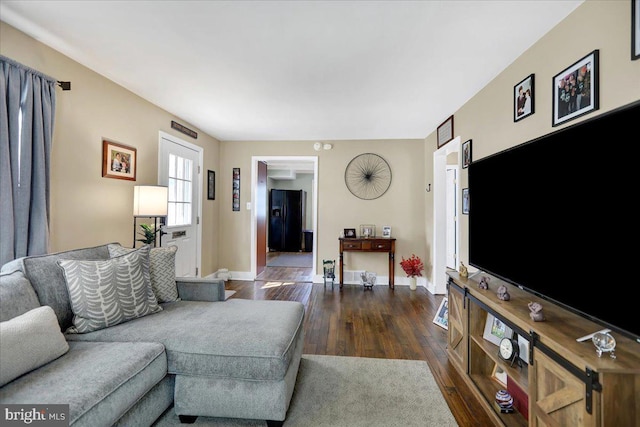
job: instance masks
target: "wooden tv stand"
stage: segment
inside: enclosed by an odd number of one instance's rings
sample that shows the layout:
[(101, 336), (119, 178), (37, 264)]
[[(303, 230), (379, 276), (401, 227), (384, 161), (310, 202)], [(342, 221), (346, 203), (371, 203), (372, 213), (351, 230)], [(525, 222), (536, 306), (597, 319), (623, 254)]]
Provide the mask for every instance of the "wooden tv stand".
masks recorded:
[[(481, 402), (496, 425), (501, 426), (640, 426), (640, 343), (615, 332), (611, 333), (617, 341), (614, 360), (606, 353), (599, 358), (591, 341), (577, 342), (576, 338), (601, 330), (602, 326), (561, 307), (493, 277), (480, 273), (471, 278), (461, 278), (457, 271), (449, 270), (448, 274), (448, 357)], [(522, 363), (522, 367), (505, 362), (498, 355), (498, 347), (483, 337), (487, 314), (495, 316), (529, 343), (529, 363)], [(521, 392), (521, 400), (528, 411), (528, 417), (524, 417), (521, 412), (501, 413), (494, 401), (495, 392), (504, 388), (492, 375), (496, 366), (507, 372), (509, 384), (518, 386)], [(538, 323), (531, 320), (527, 304), (532, 301), (541, 303), (546, 320)], [(496, 290), (501, 285), (505, 285), (510, 295), (509, 302), (497, 299)], [(490, 277), (488, 290), (479, 289), (478, 284), (483, 276)]]
[(389, 272), (389, 288), (394, 289), (395, 239), (396, 238), (370, 237), (366, 238), (339, 238), (339, 263), (340, 289), (342, 289), (344, 280), (343, 277), (343, 252), (347, 251), (360, 252), (388, 252), (389, 256), (388, 270)]

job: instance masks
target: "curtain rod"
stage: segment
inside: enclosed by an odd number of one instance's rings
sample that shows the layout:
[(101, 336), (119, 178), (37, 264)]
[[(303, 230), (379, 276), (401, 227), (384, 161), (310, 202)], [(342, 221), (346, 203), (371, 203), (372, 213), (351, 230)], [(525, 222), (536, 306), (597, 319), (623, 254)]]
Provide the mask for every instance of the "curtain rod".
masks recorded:
[(3, 55), (0, 55), (0, 61), (3, 61), (32, 73), (36, 74), (47, 80), (51, 81), (51, 82), (55, 81), (58, 86), (64, 91), (71, 90), (71, 81), (61, 81), (53, 78), (39, 71), (18, 62), (14, 60)]

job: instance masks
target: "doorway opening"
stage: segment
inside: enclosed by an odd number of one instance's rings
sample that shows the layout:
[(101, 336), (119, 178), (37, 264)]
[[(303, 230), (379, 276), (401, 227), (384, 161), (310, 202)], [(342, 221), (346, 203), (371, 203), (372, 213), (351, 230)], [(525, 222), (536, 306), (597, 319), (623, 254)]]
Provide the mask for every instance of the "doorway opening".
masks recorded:
[[(251, 221), (251, 239), (252, 243), (251, 254), (251, 267), (254, 280), (312, 281), (316, 271), (317, 233), (317, 214), (318, 162), (317, 156), (252, 156)], [(271, 204), (270, 193), (271, 189), (297, 192), (302, 190), (306, 207), (302, 225), (297, 225), (293, 246), (290, 238), (277, 243), (269, 233), (269, 224), (272, 217), (277, 220), (277, 214), (284, 215), (288, 208)], [(269, 206), (273, 207), (273, 216)], [(306, 265), (310, 259), (310, 267)]]
[[(434, 152), (433, 159), (434, 182), (433, 189), (433, 203), (434, 207), (433, 224), (433, 245), (434, 249), (432, 255), (433, 275), (429, 290), (434, 294), (446, 294), (446, 272), (447, 264), (451, 262), (451, 258), (455, 256), (456, 264), (459, 259), (460, 237), (459, 228), (461, 211), (460, 207), (461, 191), (459, 185), (451, 185), (447, 180), (452, 176), (447, 173), (448, 165), (451, 169), (451, 163), (455, 162), (457, 171), (461, 167), (460, 153), (460, 136), (456, 138)], [(455, 234), (450, 233), (453, 228)], [(456, 209), (451, 209), (452, 204)], [(448, 226), (442, 227), (442, 223)]]

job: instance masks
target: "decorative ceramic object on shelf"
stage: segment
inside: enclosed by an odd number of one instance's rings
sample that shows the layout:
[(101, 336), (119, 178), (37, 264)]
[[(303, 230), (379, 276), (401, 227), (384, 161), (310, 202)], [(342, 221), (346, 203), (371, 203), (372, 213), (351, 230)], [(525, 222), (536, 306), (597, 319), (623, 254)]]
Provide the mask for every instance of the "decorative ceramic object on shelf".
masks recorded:
[(513, 412), (513, 398), (509, 392), (505, 389), (501, 389), (496, 393), (495, 400), (497, 404), (501, 411), (501, 412), (506, 413)]
[(488, 290), (489, 288), (489, 282), (490, 278), (484, 275), (478, 285), (479, 288), (481, 289)]
[(467, 278), (468, 276), (468, 270), (464, 263), (460, 262), (459, 272), (460, 276), (460, 277)]
[(611, 358), (616, 359), (615, 353), (616, 341), (614, 337), (610, 333), (606, 332), (598, 332), (593, 335), (592, 340), (593, 343), (596, 348), (596, 352), (598, 355), (598, 357), (601, 357), (603, 353), (609, 352)]
[(527, 305), (530, 311), (530, 316), (532, 320), (536, 322), (543, 321), (545, 320), (542, 305), (536, 302), (531, 302)]
[(498, 299), (505, 301), (511, 300), (510, 299), (510, 294), (509, 294), (506, 286), (505, 285), (501, 285), (498, 289), (497, 291), (497, 295)]

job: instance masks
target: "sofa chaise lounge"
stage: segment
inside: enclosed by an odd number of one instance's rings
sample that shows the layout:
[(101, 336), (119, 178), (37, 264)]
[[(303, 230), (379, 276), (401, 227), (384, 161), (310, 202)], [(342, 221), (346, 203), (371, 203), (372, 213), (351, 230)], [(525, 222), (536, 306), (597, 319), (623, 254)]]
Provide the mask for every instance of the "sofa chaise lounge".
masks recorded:
[[(0, 355), (0, 404), (68, 404), (70, 426), (152, 425), (172, 404), (182, 423), (190, 423), (200, 416), (267, 420), (267, 425), (283, 425), (292, 395), (302, 352), (304, 306), (299, 302), (231, 299), (225, 301), (224, 282), (218, 279), (183, 279), (170, 277), (168, 289), (173, 285), (174, 296), (155, 297), (162, 294), (159, 284), (167, 285), (166, 272), (158, 269), (174, 266), (170, 249), (162, 248), (126, 249), (115, 242), (95, 247), (17, 259), (2, 266), (0, 278), (0, 332), (4, 341)], [(120, 313), (115, 320), (109, 318), (111, 311)], [(110, 294), (104, 290), (115, 283), (115, 287)]]

